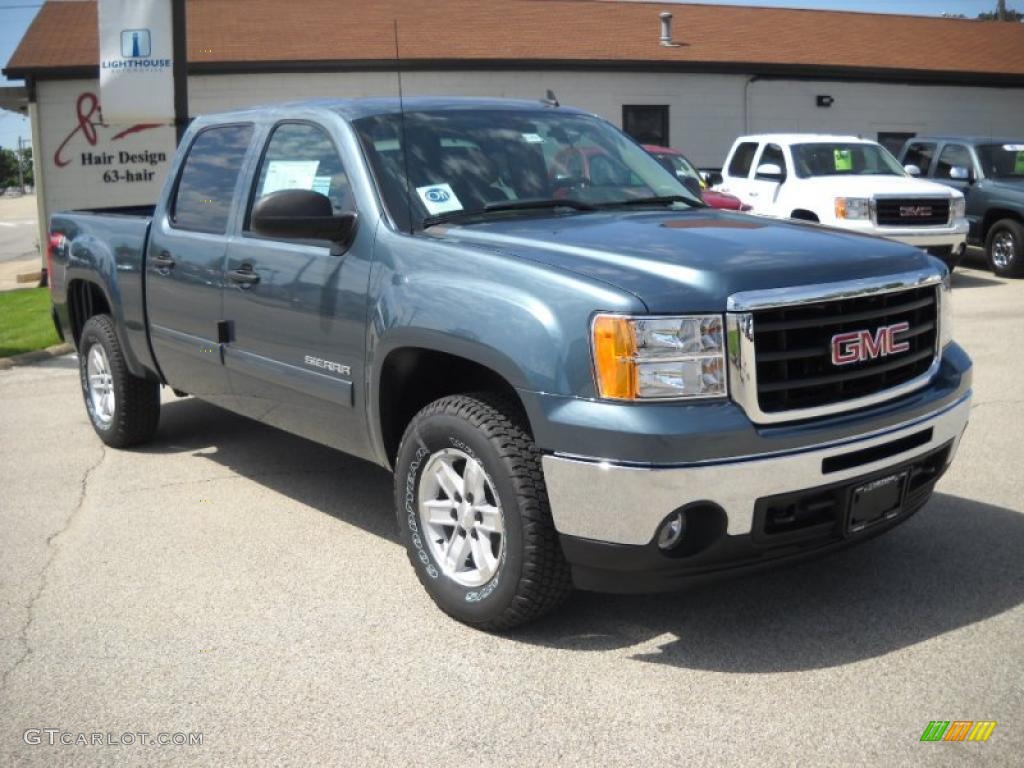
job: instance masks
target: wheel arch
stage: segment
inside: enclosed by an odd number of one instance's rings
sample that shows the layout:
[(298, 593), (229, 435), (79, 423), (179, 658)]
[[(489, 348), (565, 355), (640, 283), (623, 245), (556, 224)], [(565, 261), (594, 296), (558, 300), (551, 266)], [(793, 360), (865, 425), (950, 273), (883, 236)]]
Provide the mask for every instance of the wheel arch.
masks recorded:
[(517, 390), (523, 384), (521, 374), (511, 365), (498, 361), (499, 352), (490, 355), (468, 354), (462, 350), (457, 351), (442, 344), (421, 343), (396, 344), (381, 353), (371, 386), (370, 428), (381, 457), (389, 467), (393, 467), (402, 435), (415, 414), (429, 403), (448, 395), (487, 391), (505, 396), (522, 414), (524, 423), (529, 430), (529, 419), (526, 408)]

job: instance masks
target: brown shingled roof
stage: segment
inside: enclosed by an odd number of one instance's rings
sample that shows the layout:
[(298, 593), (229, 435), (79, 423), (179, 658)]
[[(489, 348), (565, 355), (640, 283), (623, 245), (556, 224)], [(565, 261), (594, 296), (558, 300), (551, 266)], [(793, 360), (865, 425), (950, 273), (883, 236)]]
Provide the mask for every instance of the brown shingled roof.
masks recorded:
[[(941, 80), (946, 72), (979, 82), (1024, 84), (1024, 24), (970, 21), (908, 16), (713, 5), (696, 5), (598, 0), (432, 0), (428, 3), (397, 0), (303, 0), (302, 4), (277, 0), (188, 0), (188, 56), (192, 72), (279, 66), (285, 68), (335, 62), (341, 66), (388, 62), (394, 58), (393, 19), (399, 22), (401, 56), (410, 65), (429, 62), (521, 62), (525, 65), (646, 64), (653, 67), (765, 73), (829, 71), (915, 78), (915, 73)], [(9, 76), (45, 75), (47, 70), (95, 68), (98, 57), (95, 2), (46, 2), (6, 67)], [(674, 13), (677, 48), (659, 46), (659, 13), (666, 10)]]

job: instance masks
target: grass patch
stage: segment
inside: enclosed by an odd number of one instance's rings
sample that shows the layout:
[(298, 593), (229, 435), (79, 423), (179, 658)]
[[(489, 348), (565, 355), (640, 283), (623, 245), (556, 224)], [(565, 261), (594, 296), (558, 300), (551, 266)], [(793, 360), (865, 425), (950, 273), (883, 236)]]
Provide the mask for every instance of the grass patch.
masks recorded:
[(59, 343), (59, 339), (54, 328), (50, 312), (51, 303), (48, 288), (32, 288), (0, 292), (0, 358), (40, 349)]

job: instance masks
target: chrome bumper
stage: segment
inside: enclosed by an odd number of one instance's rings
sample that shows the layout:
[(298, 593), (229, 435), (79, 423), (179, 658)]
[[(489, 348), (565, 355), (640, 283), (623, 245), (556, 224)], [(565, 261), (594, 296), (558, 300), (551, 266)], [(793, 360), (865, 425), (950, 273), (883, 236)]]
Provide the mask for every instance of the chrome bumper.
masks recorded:
[[(620, 544), (643, 545), (651, 542), (660, 523), (674, 510), (690, 502), (709, 501), (721, 506), (728, 518), (727, 533), (734, 536), (751, 533), (755, 502), (760, 498), (835, 483), (879, 471), (926, 454), (952, 441), (951, 462), (970, 415), (970, 391), (959, 400), (941, 411), (884, 432), (794, 452), (739, 457), (725, 461), (666, 467), (625, 465), (603, 460), (551, 455), (543, 457), (543, 467), (555, 527), (559, 533), (586, 539)], [(931, 440), (906, 451), (840, 471), (823, 473), (823, 460), (891, 443), (931, 428)]]

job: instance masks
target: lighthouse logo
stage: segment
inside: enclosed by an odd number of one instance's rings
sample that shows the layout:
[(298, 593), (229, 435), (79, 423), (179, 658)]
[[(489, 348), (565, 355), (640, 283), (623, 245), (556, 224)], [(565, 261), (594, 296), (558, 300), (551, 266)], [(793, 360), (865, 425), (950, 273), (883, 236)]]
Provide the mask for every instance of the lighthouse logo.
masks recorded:
[(122, 57), (127, 59), (136, 58), (143, 58), (151, 56), (151, 34), (149, 29), (130, 29), (121, 31), (121, 53)]

